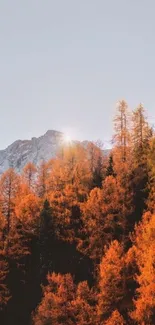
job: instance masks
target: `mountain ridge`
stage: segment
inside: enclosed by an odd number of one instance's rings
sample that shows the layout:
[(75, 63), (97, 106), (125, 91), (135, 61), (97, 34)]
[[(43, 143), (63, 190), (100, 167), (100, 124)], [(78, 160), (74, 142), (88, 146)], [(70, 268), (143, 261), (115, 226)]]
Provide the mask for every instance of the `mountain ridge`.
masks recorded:
[[(11, 144), (5, 149), (0, 150), (0, 175), (4, 172), (9, 168), (13, 168), (20, 173), (25, 165), (29, 162), (31, 162), (38, 166), (42, 160), (47, 161), (52, 158), (54, 158), (64, 142), (64, 133), (54, 130), (48, 130), (45, 134), (38, 137), (33, 137), (28, 140), (22, 140), (18, 139)], [(82, 141), (81, 143), (85, 143), (87, 141)], [(75, 143), (80, 142), (74, 140)]]
[(63, 133), (59, 131), (53, 130), (48, 130), (45, 134), (38, 137), (33, 137), (28, 140), (17, 140), (10, 144), (6, 149), (0, 150), (0, 175), (9, 168), (12, 167), (19, 173), (28, 162), (32, 162), (37, 165), (43, 160), (47, 160), (55, 156), (59, 148), (62, 144), (63, 140)]

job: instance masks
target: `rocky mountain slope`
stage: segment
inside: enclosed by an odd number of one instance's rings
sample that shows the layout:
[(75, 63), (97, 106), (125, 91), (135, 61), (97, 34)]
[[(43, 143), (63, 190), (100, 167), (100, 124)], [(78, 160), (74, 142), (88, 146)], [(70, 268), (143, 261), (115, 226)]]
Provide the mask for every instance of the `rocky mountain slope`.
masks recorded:
[[(32, 162), (36, 165), (39, 165), (42, 160), (46, 161), (56, 156), (57, 153), (61, 147), (64, 143), (64, 134), (58, 131), (52, 130), (48, 130), (44, 135), (37, 138), (34, 137), (30, 140), (18, 140), (13, 143), (4, 150), (0, 150), (0, 175), (9, 168), (12, 167), (19, 173), (28, 162)], [(85, 145), (85, 140), (82, 144)]]
[(52, 130), (48, 130), (44, 135), (39, 137), (40, 138), (35, 138), (35, 137), (30, 140), (18, 140), (13, 143), (4, 150), (0, 150), (0, 174), (4, 172), (6, 170), (11, 167), (15, 168), (17, 172), (20, 172), (25, 165), (29, 162), (32, 162), (37, 165), (43, 160), (47, 161), (48, 160), (56, 155), (57, 152), (61, 146), (63, 142), (64, 136), (63, 138), (63, 133), (56, 131)]

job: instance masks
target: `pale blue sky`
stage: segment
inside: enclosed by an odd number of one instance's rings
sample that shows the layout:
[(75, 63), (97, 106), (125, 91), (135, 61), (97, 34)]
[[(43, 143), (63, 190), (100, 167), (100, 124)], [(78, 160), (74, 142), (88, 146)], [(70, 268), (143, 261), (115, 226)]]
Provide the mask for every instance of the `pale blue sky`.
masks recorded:
[(18, 138), (29, 138), (43, 134), (49, 129), (65, 130), (78, 139), (100, 139), (104, 141), (106, 146), (112, 135), (112, 118), (115, 111), (115, 104), (119, 99), (125, 98), (133, 109), (141, 100), (148, 111), (149, 119), (155, 123), (155, 4), (154, 0), (0, 0), (0, 145), (2, 149)]

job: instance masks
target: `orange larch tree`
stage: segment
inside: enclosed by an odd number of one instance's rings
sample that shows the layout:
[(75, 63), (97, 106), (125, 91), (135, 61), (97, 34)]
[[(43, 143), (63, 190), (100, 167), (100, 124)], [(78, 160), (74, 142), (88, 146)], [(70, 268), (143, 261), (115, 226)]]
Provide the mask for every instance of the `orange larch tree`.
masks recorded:
[(52, 273), (51, 275), (48, 275), (48, 285), (43, 288), (43, 296), (42, 300), (40, 304), (37, 308), (35, 313), (33, 316), (33, 323), (36, 325), (52, 324), (59, 325), (64, 325), (62, 324), (71, 325), (77, 324), (80, 325), (96, 325), (96, 318), (95, 299), (93, 291), (88, 286), (87, 282), (80, 282), (77, 287), (73, 282), (73, 280), (70, 274), (66, 274), (64, 275)]
[(24, 167), (22, 175), (23, 176), (23, 180), (29, 188), (31, 190), (35, 188), (35, 181), (37, 169), (35, 165), (34, 164), (30, 162), (31, 163), (29, 163)]
[(75, 300), (73, 301), (74, 315), (75, 319), (75, 323), (79, 325), (93, 325), (97, 324), (96, 302), (97, 298), (96, 297), (96, 292), (89, 288), (87, 281), (85, 281), (79, 283), (76, 290)]
[(10, 169), (5, 172), (2, 176), (0, 180), (0, 187), (1, 207), (3, 215), (6, 217), (7, 223), (7, 234), (9, 233), (11, 226), (11, 225), (13, 222), (14, 216), (15, 200), (19, 191), (20, 181), (19, 177), (11, 167)]
[(52, 275), (48, 275), (48, 280), (49, 284), (43, 289), (43, 298), (40, 304), (37, 309), (35, 314), (33, 318), (33, 323), (36, 325), (44, 325), (48, 324), (63, 325), (63, 324), (70, 325), (75, 324), (74, 319), (74, 309), (72, 303), (74, 301), (75, 293), (75, 287), (73, 283), (73, 280), (70, 274), (62, 275), (53, 273)]
[(100, 264), (99, 283), (98, 282), (99, 287), (98, 304), (98, 313), (101, 322), (106, 320), (110, 317), (111, 313), (117, 309), (120, 311), (122, 307), (122, 302), (125, 295), (124, 275), (125, 269), (125, 265), (124, 258), (123, 249), (121, 245), (118, 241), (113, 241), (108, 249), (107, 248)]
[(117, 112), (115, 117), (114, 120), (114, 127), (115, 133), (113, 139), (113, 141), (115, 145), (118, 149), (120, 153), (120, 159), (124, 162), (127, 160), (128, 156), (128, 147), (130, 138), (129, 127), (130, 122), (127, 103), (123, 100), (120, 100), (117, 107)]
[(132, 120), (132, 139), (134, 147), (135, 152), (138, 154), (139, 154), (137, 158), (142, 158), (140, 159), (144, 158), (139, 156), (143, 153), (144, 155), (144, 149), (148, 149), (146, 147), (148, 143), (148, 141), (152, 136), (152, 129), (149, 125), (147, 119), (145, 110), (142, 104), (141, 104), (133, 111)]
[(44, 201), (47, 197), (48, 189), (49, 170), (49, 164), (46, 162), (44, 161), (43, 160), (38, 168), (37, 178), (36, 183), (36, 191), (39, 197), (43, 199)]
[(136, 277), (137, 282), (138, 286), (134, 300), (135, 310), (130, 314), (133, 320), (139, 324), (152, 325), (155, 323), (155, 253), (154, 255), (155, 249), (155, 215), (150, 213), (151, 212), (146, 212), (143, 217), (142, 221), (139, 225), (135, 227), (135, 233), (132, 238), (133, 242), (136, 259), (136, 263), (138, 268), (138, 271)]
[(149, 169), (148, 176), (149, 174), (148, 181), (148, 189), (149, 193), (147, 203), (148, 208), (152, 213), (155, 212), (155, 138), (154, 136), (150, 142), (150, 146), (147, 158), (148, 166), (148, 171)]
[(77, 237), (80, 229), (80, 203), (86, 200), (89, 191), (90, 175), (89, 167), (87, 161), (86, 154), (86, 150), (82, 146), (78, 145), (74, 145), (64, 150), (63, 159), (57, 158), (53, 163), (52, 169), (49, 178), (52, 185), (51, 189), (48, 194), (48, 198), (53, 211), (53, 215), (56, 222), (59, 235), (65, 239), (65, 240), (72, 241)]
[(117, 311), (119, 310), (115, 310), (109, 318), (104, 324), (105, 325), (124, 325), (126, 324), (125, 320), (124, 320), (122, 315)]
[(141, 103), (133, 112), (132, 133), (132, 168), (131, 177), (132, 189), (134, 197), (134, 203), (133, 201), (134, 209), (134, 221), (139, 222), (141, 219), (143, 214), (147, 207), (147, 203), (149, 192), (148, 186), (149, 178), (149, 171), (148, 158), (150, 150), (150, 145), (153, 134), (152, 128), (149, 125), (145, 111)]
[(131, 207), (126, 203), (129, 201), (124, 202), (124, 190), (119, 182), (114, 176), (109, 176), (104, 180), (102, 189), (96, 188), (91, 191), (87, 201), (81, 205), (83, 226), (83, 239), (79, 243), (79, 247), (84, 253), (89, 255), (93, 259), (99, 261), (103, 254), (103, 249), (104, 245), (115, 239), (122, 238), (127, 217), (130, 212)]

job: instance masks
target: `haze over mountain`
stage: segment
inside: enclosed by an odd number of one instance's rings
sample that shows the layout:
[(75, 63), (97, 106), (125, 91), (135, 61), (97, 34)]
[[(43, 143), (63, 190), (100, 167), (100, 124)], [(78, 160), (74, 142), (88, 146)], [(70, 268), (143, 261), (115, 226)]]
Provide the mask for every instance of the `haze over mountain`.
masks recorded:
[[(39, 165), (42, 160), (47, 161), (55, 156), (62, 146), (66, 145), (65, 140), (64, 142), (65, 137), (63, 133), (55, 130), (48, 130), (45, 134), (39, 137), (38, 138), (34, 137), (30, 140), (18, 140), (14, 142), (5, 149), (0, 151), (0, 175), (9, 168), (12, 167), (19, 173), (28, 162), (32, 162), (36, 165)], [(85, 145), (87, 141), (82, 141), (83, 145)], [(73, 141), (76, 142), (78, 141)]]

